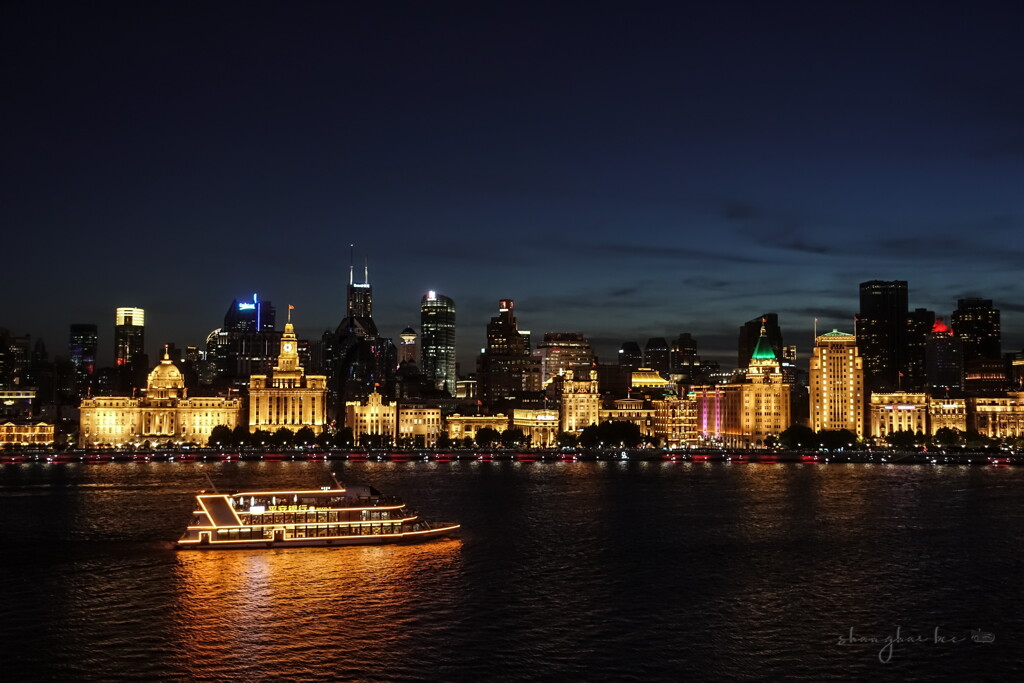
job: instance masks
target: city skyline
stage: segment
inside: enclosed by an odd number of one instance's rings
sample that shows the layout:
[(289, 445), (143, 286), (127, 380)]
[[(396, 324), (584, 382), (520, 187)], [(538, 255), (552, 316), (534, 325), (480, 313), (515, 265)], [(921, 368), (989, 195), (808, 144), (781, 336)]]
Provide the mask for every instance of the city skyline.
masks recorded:
[(221, 323), (225, 303), (252, 295), (296, 306), (298, 335), (312, 340), (344, 318), (351, 251), (369, 262), (377, 325), (385, 338), (418, 321), (418, 301), (430, 289), (446, 293), (459, 305), (458, 347), (463, 373), (483, 344), (485, 325), (500, 298), (514, 299), (525, 330), (583, 332), (605, 362), (621, 342), (692, 333), (700, 354), (731, 366), (738, 326), (763, 312), (778, 312), (786, 344), (795, 344), (806, 363), (814, 327), (851, 331), (861, 281), (908, 280), (910, 308), (929, 308), (947, 320), (960, 298), (985, 297), (1002, 311), (1004, 351), (1024, 349), (1024, 286), (1019, 275), (1024, 223), (1024, 98), (1016, 28), (1024, 18), (1019, 2), (945, 6), (676, 6), (525, 3), (505, 7), (473, 4), (291, 7), (258, 3), (189, 9), (130, 5), (105, 7), (19, 5), (2, 11), (9, 126), (4, 128), (3, 193), (10, 259), (0, 277), (6, 301), (1, 327), (43, 338), (51, 352), (63, 353), (71, 323), (98, 324), (100, 363), (112, 352), (112, 310), (123, 305), (147, 310), (147, 351), (165, 342), (199, 344)]

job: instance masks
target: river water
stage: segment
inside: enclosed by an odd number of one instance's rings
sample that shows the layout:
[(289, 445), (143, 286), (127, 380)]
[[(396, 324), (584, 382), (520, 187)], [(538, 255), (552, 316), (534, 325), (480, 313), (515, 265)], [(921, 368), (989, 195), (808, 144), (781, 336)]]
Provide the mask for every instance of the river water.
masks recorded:
[[(207, 463), (0, 466), (0, 668), (6, 680), (48, 679), (373, 680), (1024, 680), (1024, 468), (937, 466), (611, 462)], [(418, 545), (176, 553), (171, 546), (189, 520), (196, 491), (206, 487), (203, 470), (223, 489), (274, 489), (328, 485), (332, 470), (344, 481), (367, 484), (404, 498), (428, 520), (462, 522), (461, 537)]]

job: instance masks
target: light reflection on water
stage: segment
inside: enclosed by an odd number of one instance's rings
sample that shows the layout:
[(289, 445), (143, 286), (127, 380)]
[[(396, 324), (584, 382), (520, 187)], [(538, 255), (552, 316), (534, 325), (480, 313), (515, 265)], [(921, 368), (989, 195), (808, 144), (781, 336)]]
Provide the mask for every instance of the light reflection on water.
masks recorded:
[[(664, 680), (937, 678), (1022, 680), (1024, 625), (1017, 577), (1024, 559), (1024, 468), (688, 463), (223, 463), (206, 468), (220, 488), (244, 490), (315, 486), (329, 482), (328, 472), (406, 498), (430, 520), (462, 522), (461, 538), (424, 544), (366, 547), (174, 552), (170, 547), (189, 519), (196, 491), (207, 486), (198, 466), (164, 463), (88, 466), (28, 465), (0, 468), (0, 606), (7, 679), (161, 679)], [(998, 638), (990, 647), (902, 648), (884, 670), (869, 647), (840, 648), (835, 640), (850, 628), (883, 636), (900, 624), (907, 630), (987, 628)]]
[(406, 656), (413, 648), (411, 640), (422, 638), (424, 595), (447, 591), (460, 572), (461, 541), (441, 540), (419, 545), (395, 545), (366, 547), (178, 552), (176, 614), (178, 647), (189, 675), (259, 674), (270, 661), (277, 670), (294, 675), (333, 672), (342, 677), (362, 677), (366, 662), (378, 662), (382, 671), (401, 672), (407, 667)]

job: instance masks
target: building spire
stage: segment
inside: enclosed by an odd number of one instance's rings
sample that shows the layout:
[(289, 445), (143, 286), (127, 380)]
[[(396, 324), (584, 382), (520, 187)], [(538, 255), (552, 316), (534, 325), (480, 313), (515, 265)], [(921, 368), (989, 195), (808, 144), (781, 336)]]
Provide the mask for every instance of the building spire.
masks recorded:
[(350, 272), (349, 285), (354, 285), (354, 244), (350, 244)]
[(369, 284), (368, 275), (368, 257), (364, 256), (364, 284)]

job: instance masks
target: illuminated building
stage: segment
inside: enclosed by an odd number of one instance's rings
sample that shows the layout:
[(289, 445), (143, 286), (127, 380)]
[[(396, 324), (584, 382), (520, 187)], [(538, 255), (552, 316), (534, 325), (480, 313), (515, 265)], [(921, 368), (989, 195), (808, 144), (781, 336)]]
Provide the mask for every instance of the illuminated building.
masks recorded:
[(668, 377), (671, 371), (671, 355), (669, 345), (665, 338), (649, 338), (644, 348), (643, 357), (644, 365), (649, 368), (653, 369), (664, 377)]
[(341, 421), (347, 416), (347, 403), (364, 401), (375, 391), (389, 398), (395, 395), (396, 371), (398, 367), (398, 351), (391, 339), (379, 337), (377, 327), (372, 317), (372, 289), (368, 277), (368, 266), (364, 265), (364, 283), (354, 282), (354, 269), (350, 266), (345, 316), (334, 332), (325, 333), (323, 339), (323, 352), (325, 368), (328, 378), (328, 419)]
[(654, 369), (641, 367), (634, 370), (631, 374), (630, 390), (652, 398), (660, 398), (666, 395), (675, 394), (677, 388), (674, 383), (666, 379)]
[(628, 422), (637, 426), (643, 436), (653, 435), (654, 409), (648, 406), (643, 399), (625, 398), (613, 400), (613, 408), (600, 410), (599, 417), (599, 422)]
[(994, 308), (991, 300), (975, 298), (958, 299), (958, 306), (951, 316), (951, 326), (963, 343), (965, 363), (969, 365), (973, 361), (980, 359), (1001, 360), (1001, 332), (1000, 311)]
[(44, 422), (33, 423), (29, 422), (19, 423), (8, 421), (0, 424), (0, 448), (11, 446), (22, 446), (52, 444), (54, 440), (54, 425)]
[(930, 435), (929, 422), (929, 400), (927, 394), (914, 392), (895, 392), (891, 393), (871, 393), (869, 407), (870, 417), (870, 436), (883, 439), (887, 436), (899, 432), (909, 432), (915, 434)]
[(767, 334), (766, 324), (762, 323), (758, 342), (752, 352), (742, 381), (714, 386), (698, 387), (695, 392), (697, 431), (705, 442), (724, 446), (745, 448), (766, 446), (791, 424), (791, 386), (784, 381), (781, 362)]
[(400, 340), (398, 354), (399, 364), (416, 364), (418, 359), (417, 344), (418, 334), (410, 327), (406, 327), (399, 335)]
[(577, 434), (587, 427), (598, 424), (600, 420), (600, 407), (601, 401), (599, 392), (596, 368), (588, 365), (569, 369), (555, 379), (560, 400), (560, 427), (563, 432)]
[(859, 437), (865, 436), (866, 418), (865, 372), (862, 359), (858, 353), (857, 340), (855, 335), (834, 331), (816, 337), (816, 343), (810, 363), (810, 411), (811, 427), (815, 432), (846, 429)]
[(860, 283), (860, 309), (856, 329), (856, 342), (864, 367), (866, 386), (870, 391), (889, 391), (898, 390), (900, 386), (900, 373), (906, 373), (906, 335), (908, 316), (908, 283), (904, 281), (876, 281)]
[(672, 346), (672, 370), (682, 382), (689, 384), (700, 380), (701, 370), (701, 360), (697, 352), (697, 343), (690, 333), (681, 333)]
[(291, 306), (289, 308), (289, 317), (281, 337), (279, 358), (270, 375), (254, 374), (249, 379), (249, 431), (254, 432), (258, 429), (274, 432), (282, 428), (296, 431), (307, 426), (319, 435), (323, 431), (326, 420), (326, 377), (322, 375), (305, 375), (299, 360), (298, 343), (290, 317)]
[(257, 294), (253, 294), (252, 301), (233, 299), (224, 316), (223, 326), (209, 335), (207, 339), (207, 358), (216, 369), (216, 384), (221, 389), (243, 389), (248, 386), (250, 376), (269, 373), (276, 360), (279, 347), (280, 334), (276, 330), (276, 312), (270, 301), (259, 301)]
[(400, 403), (397, 410), (398, 430), (398, 443), (402, 446), (433, 448), (436, 444), (438, 436), (442, 433), (442, 418), (440, 408), (421, 405)]
[(953, 330), (940, 319), (936, 319), (933, 324), (925, 345), (926, 384), (930, 393), (935, 396), (951, 394), (955, 395), (962, 391), (964, 384), (964, 370), (963, 345), (960, 339), (955, 336)]
[(369, 436), (388, 444), (393, 442), (396, 436), (397, 414), (397, 406), (395, 402), (385, 402), (379, 392), (373, 391), (366, 399), (365, 403), (358, 401), (350, 401), (346, 403), (345, 424), (352, 429), (353, 437), (357, 443), (364, 441), (364, 437)]
[(738, 351), (737, 362), (737, 367), (745, 369), (760, 342), (762, 328), (767, 331), (768, 342), (778, 358), (783, 358), (783, 338), (778, 322), (778, 315), (774, 313), (766, 313), (745, 323), (739, 329), (737, 347)]
[(652, 436), (658, 439), (665, 448), (676, 448), (696, 445), (698, 441), (697, 418), (697, 404), (695, 396), (692, 392), (685, 397), (667, 397), (663, 399), (653, 400), (651, 404), (654, 411), (652, 431)]
[(931, 397), (928, 402), (929, 418), (929, 434), (933, 435), (942, 428), (950, 428), (964, 433), (967, 429), (967, 411), (966, 400), (962, 398), (949, 398)]
[(133, 363), (139, 356), (144, 354), (144, 310), (140, 308), (128, 307), (120, 307), (116, 309), (115, 320), (115, 366), (127, 366)]
[(74, 367), (75, 377), (75, 392), (79, 398), (86, 396), (90, 391), (95, 370), (96, 356), (98, 344), (98, 327), (94, 324), (72, 324), (70, 328), (68, 348), (70, 361)]
[(448, 436), (454, 442), (469, 438), (474, 440), (479, 429), (489, 428), (501, 433), (509, 429), (509, 420), (507, 416), (502, 414), (491, 416), (464, 416), (455, 414), (447, 417), (444, 422)]
[(487, 326), (487, 344), (478, 358), (478, 391), (483, 404), (493, 410), (503, 411), (523, 398), (527, 393), (540, 391), (540, 362), (530, 356), (529, 332), (519, 330), (517, 320), (514, 314), (514, 300), (507, 299), (499, 301), (499, 314), (491, 319)]
[(544, 334), (543, 341), (538, 345), (534, 355), (540, 359), (541, 384), (545, 385), (553, 379), (571, 367), (581, 365), (589, 365), (593, 362), (594, 358), (590, 343), (582, 334), (569, 332), (549, 332)]
[(970, 427), (986, 437), (997, 439), (1009, 439), (1024, 436), (1024, 392), (1008, 392), (1004, 396), (994, 397), (972, 397), (967, 399), (969, 421)]
[(128, 397), (94, 397), (83, 400), (80, 405), (80, 445), (86, 447), (102, 445), (121, 446), (146, 442), (180, 444), (186, 442), (205, 446), (214, 427), (221, 425), (233, 428), (241, 424), (242, 400), (217, 397), (187, 397), (182, 375), (165, 352), (163, 360), (149, 374), (145, 394), (142, 398)]
[(511, 422), (512, 428), (521, 430), (527, 442), (531, 447), (544, 448), (554, 447), (557, 443), (557, 436), (559, 432), (559, 411), (551, 409), (529, 409), (515, 408), (512, 412)]
[(421, 300), (421, 370), (426, 377), (433, 382), (436, 388), (447, 391), (453, 397), (456, 393), (456, 311), (454, 300), (430, 290)]

